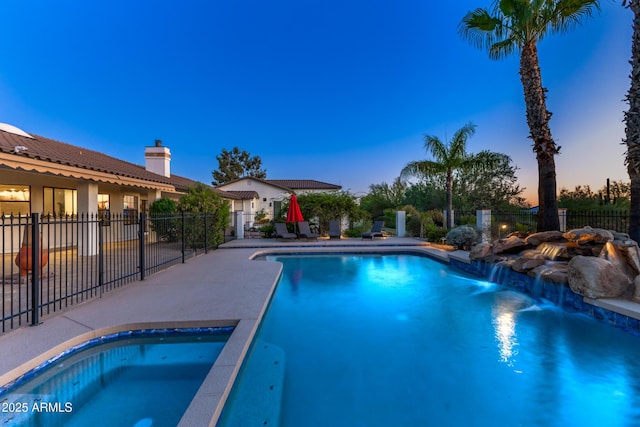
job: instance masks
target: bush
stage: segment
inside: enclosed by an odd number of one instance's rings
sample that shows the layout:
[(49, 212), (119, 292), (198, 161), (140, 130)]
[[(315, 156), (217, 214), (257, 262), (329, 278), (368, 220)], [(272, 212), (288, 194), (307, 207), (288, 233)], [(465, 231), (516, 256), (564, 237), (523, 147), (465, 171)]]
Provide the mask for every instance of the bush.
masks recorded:
[(372, 226), (366, 227), (363, 225), (355, 225), (343, 231), (343, 234), (347, 237), (361, 237), (362, 233), (369, 231), (370, 231), (371, 227)]
[(150, 227), (152, 231), (156, 232), (158, 239), (165, 242), (175, 242), (179, 240), (179, 232), (181, 225), (181, 219), (176, 212), (177, 207), (175, 201), (163, 197), (155, 201), (150, 205), (149, 210)]
[(476, 216), (474, 215), (462, 215), (459, 219), (459, 224), (462, 225), (466, 225), (475, 226), (476, 224)]
[(447, 243), (455, 246), (459, 249), (468, 250), (478, 241), (479, 237), (477, 231), (473, 227), (467, 226), (459, 226), (449, 231), (446, 236)]
[(425, 234), (429, 242), (433, 242), (440, 243), (441, 239), (446, 236), (448, 230), (437, 226), (433, 224), (427, 224), (425, 227)]
[(268, 224), (262, 225), (259, 229), (259, 230), (264, 238), (271, 238), (276, 236), (275, 226), (272, 222)]

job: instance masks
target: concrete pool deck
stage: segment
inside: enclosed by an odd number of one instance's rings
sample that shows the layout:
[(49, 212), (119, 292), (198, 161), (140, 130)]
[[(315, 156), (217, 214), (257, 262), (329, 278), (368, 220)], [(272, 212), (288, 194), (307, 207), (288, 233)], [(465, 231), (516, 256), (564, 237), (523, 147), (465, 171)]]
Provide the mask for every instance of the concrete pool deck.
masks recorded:
[[(10, 382), (25, 372), (74, 345), (109, 333), (136, 329), (156, 327), (235, 326), (234, 331), (181, 421), (182, 426), (214, 426), (277, 283), (282, 269), (281, 263), (257, 261), (250, 259), (256, 254), (264, 253), (363, 252), (421, 252), (444, 262), (454, 259), (469, 263), (468, 253), (461, 251), (447, 251), (413, 238), (388, 238), (372, 241), (356, 239), (305, 241), (277, 241), (273, 239), (245, 239), (228, 242), (216, 250), (150, 276), (144, 281), (135, 282), (52, 316), (45, 317), (42, 324), (36, 327), (23, 327), (0, 336), (0, 385)], [(598, 300), (591, 304), (614, 306), (619, 303), (622, 308), (640, 317), (639, 305), (626, 301)]]
[(0, 385), (4, 385), (70, 347), (100, 336), (115, 332), (156, 327), (236, 326), (234, 331), (183, 418), (180, 425), (195, 426), (214, 425), (276, 285), (282, 268), (280, 263), (254, 261), (250, 258), (258, 253), (273, 252), (354, 252), (413, 250), (429, 253), (433, 257), (446, 262), (451, 255), (464, 260), (467, 253), (460, 251), (449, 252), (429, 246), (426, 242), (410, 238), (390, 238), (371, 240), (356, 239), (301, 241), (277, 241), (273, 239), (247, 239), (228, 242), (216, 250), (150, 276), (146, 280), (132, 283), (54, 315), (45, 317), (38, 327), (23, 327), (0, 336)]

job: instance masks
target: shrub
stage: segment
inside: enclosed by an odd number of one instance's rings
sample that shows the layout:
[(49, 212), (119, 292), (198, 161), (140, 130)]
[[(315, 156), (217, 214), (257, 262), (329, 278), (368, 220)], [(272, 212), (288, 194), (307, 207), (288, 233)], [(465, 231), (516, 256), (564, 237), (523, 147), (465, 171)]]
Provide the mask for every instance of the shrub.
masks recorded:
[(270, 223), (268, 224), (262, 225), (259, 230), (264, 238), (271, 238), (276, 236), (275, 227), (274, 223)]
[(441, 239), (446, 235), (448, 230), (441, 227), (439, 227), (434, 224), (426, 224), (425, 227), (425, 234), (429, 242), (433, 242), (440, 243)]
[(343, 231), (343, 234), (347, 237), (361, 237), (362, 233), (368, 231), (370, 231), (371, 227), (370, 225), (368, 228), (363, 225), (355, 225)]
[(149, 210), (150, 227), (152, 231), (156, 232), (158, 239), (165, 242), (175, 242), (179, 240), (179, 232), (181, 225), (181, 219), (176, 212), (177, 207), (175, 201), (163, 197), (155, 201), (150, 205)]
[(466, 225), (475, 226), (476, 222), (476, 216), (474, 215), (462, 215), (459, 219), (459, 224), (462, 225)]
[(473, 227), (467, 226), (460, 226), (450, 230), (446, 236), (447, 243), (455, 246), (459, 249), (470, 250), (471, 246), (477, 242), (479, 237), (477, 231)]

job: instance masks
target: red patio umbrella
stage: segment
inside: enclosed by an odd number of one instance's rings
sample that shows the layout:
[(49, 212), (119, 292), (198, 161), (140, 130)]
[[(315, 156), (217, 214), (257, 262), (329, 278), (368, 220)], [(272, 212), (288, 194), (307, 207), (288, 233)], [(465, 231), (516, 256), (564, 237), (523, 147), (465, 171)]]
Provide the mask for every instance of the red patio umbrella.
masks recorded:
[(287, 213), (286, 222), (288, 223), (292, 222), (295, 223), (299, 222), (304, 221), (296, 196), (293, 193), (291, 196), (289, 205)]

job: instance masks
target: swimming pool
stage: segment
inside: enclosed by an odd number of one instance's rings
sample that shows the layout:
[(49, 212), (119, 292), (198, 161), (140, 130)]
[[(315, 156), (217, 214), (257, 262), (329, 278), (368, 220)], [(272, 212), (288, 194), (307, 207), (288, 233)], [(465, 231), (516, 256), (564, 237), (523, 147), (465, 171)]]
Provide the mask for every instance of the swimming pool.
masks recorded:
[[(280, 426), (604, 426), (640, 426), (640, 339), (580, 314), (568, 314), (541, 300), (468, 276), (430, 259), (413, 255), (268, 256), (284, 264), (283, 274), (256, 341), (282, 350), (282, 383), (272, 382), (280, 391), (269, 398), (269, 388), (255, 389), (255, 382), (263, 381), (252, 367), (265, 363), (256, 344), (239, 377), (217, 426), (242, 426), (241, 411), (253, 402), (269, 399), (278, 404)], [(270, 425), (279, 420), (268, 419)]]
[(97, 425), (149, 427), (177, 425), (221, 351), (233, 328), (193, 328), (184, 330), (172, 329), (130, 331), (103, 337), (83, 344), (62, 354), (3, 389), (0, 395), (0, 424), (10, 426), (80, 426)]

